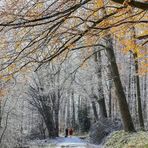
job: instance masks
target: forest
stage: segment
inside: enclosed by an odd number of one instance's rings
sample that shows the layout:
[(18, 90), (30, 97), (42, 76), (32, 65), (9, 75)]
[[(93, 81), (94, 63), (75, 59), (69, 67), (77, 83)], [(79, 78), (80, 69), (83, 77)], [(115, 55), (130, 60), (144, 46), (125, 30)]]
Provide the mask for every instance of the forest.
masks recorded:
[[(78, 148), (148, 148), (148, 47), (148, 0), (0, 0), (0, 148), (38, 148), (42, 144), (43, 148), (45, 143), (49, 148), (58, 148), (58, 144), (52, 146), (49, 144), (57, 143), (65, 143), (60, 147), (72, 147), (71, 143), (76, 142), (78, 146), (72, 146)], [(65, 132), (66, 128), (74, 130), (72, 136), (65, 137)], [(68, 146), (63, 145), (66, 143)]]

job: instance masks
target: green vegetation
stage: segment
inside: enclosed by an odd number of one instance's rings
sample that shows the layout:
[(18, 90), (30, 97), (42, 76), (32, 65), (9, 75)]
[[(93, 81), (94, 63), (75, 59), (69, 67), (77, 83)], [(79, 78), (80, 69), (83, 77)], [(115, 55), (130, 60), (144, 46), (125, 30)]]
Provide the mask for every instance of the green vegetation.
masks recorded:
[(148, 148), (148, 132), (144, 132), (142, 131), (135, 133), (130, 133), (122, 131), (115, 131), (117, 132), (113, 132), (107, 139), (105, 143), (105, 148)]

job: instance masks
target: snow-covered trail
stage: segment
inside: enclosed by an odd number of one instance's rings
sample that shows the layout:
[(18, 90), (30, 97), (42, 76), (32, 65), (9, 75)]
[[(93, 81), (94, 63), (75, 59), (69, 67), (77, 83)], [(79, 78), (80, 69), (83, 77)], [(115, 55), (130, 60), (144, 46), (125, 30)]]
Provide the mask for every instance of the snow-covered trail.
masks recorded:
[(35, 143), (30, 145), (29, 147), (32, 148), (103, 148), (102, 146), (94, 145), (92, 145), (77, 137), (71, 137), (63, 138), (65, 137), (60, 137), (53, 140), (49, 140), (39, 141), (36, 143), (35, 141)]
[(59, 139), (59, 140), (56, 145), (55, 147), (58, 148), (64, 148), (62, 147), (68, 148), (66, 147), (70, 148), (68, 147), (77, 148), (86, 148), (87, 144), (87, 143), (81, 140), (80, 138), (76, 137), (67, 137), (69, 138), (65, 138)]

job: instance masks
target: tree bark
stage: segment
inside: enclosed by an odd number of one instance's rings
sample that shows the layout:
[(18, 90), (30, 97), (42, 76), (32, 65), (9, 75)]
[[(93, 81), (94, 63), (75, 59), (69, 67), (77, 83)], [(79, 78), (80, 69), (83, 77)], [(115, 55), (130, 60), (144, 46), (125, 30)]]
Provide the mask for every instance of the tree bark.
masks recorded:
[(137, 57), (138, 59), (137, 53), (133, 53), (134, 58), (135, 62), (135, 67), (136, 77), (135, 75), (136, 81), (137, 95), (138, 109), (139, 120), (140, 126), (141, 129), (144, 130), (144, 123), (143, 114), (141, 100), (140, 84), (140, 79), (138, 73), (139, 68), (138, 64), (138, 60)]
[[(70, 127), (71, 125), (70, 114), (71, 116), (70, 107), (70, 99), (67, 99), (67, 112), (66, 123), (67, 127)], [(68, 95), (69, 95), (69, 94), (68, 93)]]
[(2, 101), (0, 99), (0, 129), (2, 127), (1, 122), (2, 124), (2, 102), (1, 104)]
[(143, 105), (144, 103), (143, 111), (144, 109), (144, 118), (146, 122), (147, 120), (147, 75), (146, 73), (143, 81), (143, 94), (144, 100)]
[(109, 115), (108, 115), (111, 119), (112, 111), (112, 99), (111, 86), (109, 86)]
[[(128, 132), (135, 132), (135, 130), (131, 115), (129, 109), (128, 104), (126, 98), (125, 92), (124, 91), (123, 86), (121, 82), (120, 75), (118, 69), (117, 62), (116, 64), (116, 59), (113, 46), (113, 41), (111, 35), (106, 35), (106, 42), (107, 48), (106, 50), (108, 58), (110, 63), (111, 71), (117, 95), (117, 98), (120, 112), (123, 124), (124, 130)], [(107, 14), (105, 8), (102, 9), (102, 14), (103, 16)]]
[(74, 95), (74, 91), (73, 89), (71, 94), (72, 104), (72, 110), (73, 108), (72, 113), (72, 127), (75, 128), (76, 122), (75, 116), (76, 118), (75, 113), (75, 106)]
[(112, 75), (116, 90), (118, 102), (119, 107), (123, 123), (124, 129), (125, 131), (130, 132), (135, 132), (135, 130), (132, 120), (128, 105), (125, 94), (123, 88), (120, 77), (116, 61), (115, 54), (113, 48), (113, 43), (110, 35), (108, 35), (107, 40), (107, 47), (108, 47), (106, 51), (107, 51), (108, 58), (110, 62), (111, 67)]
[(101, 52), (99, 51), (97, 52), (96, 53), (94, 59), (94, 60), (96, 64), (96, 71), (98, 79), (98, 92), (99, 96), (97, 98), (97, 96), (95, 97), (97, 102), (98, 102), (100, 109), (100, 114), (102, 118), (107, 117), (107, 113), (106, 108), (104, 95), (102, 81), (102, 65), (101, 56)]
[(92, 92), (90, 93), (92, 93), (90, 97), (91, 102), (94, 115), (95, 119), (95, 121), (98, 121), (99, 119), (96, 106), (96, 100), (95, 102), (96, 99), (94, 97), (94, 91), (92, 90), (94, 90), (92, 86), (91, 90)]
[(110, 0), (112, 1), (120, 4), (124, 4), (125, 2), (126, 1), (127, 1), (127, 4), (133, 7), (145, 10), (148, 10), (148, 3), (146, 2), (141, 2), (136, 0)]
[[(137, 99), (138, 105), (138, 112), (140, 127), (143, 131), (144, 129), (144, 121), (143, 116), (142, 105), (141, 100), (142, 102), (141, 97), (140, 84), (140, 80), (138, 72), (139, 72), (139, 68), (138, 57), (137, 52), (135, 48), (136, 48), (136, 40), (134, 40), (134, 43), (135, 47), (133, 52), (131, 51), (133, 55), (134, 61), (135, 70), (136, 76), (135, 74), (136, 84)], [(135, 39), (136, 34), (135, 29), (135, 27), (133, 26), (131, 31), (132, 37), (133, 38)]]

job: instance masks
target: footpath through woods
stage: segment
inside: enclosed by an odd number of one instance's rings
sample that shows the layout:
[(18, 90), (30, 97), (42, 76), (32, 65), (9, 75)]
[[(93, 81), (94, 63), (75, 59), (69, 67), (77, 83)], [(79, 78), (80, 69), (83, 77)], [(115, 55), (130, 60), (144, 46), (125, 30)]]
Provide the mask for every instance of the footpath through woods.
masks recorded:
[(102, 148), (102, 146), (98, 145), (93, 145), (89, 143), (84, 140), (83, 140), (78, 137), (66, 137), (68, 138), (63, 137), (59, 137), (57, 138), (52, 140), (50, 139), (34, 141), (34, 142), (30, 144), (29, 148)]

